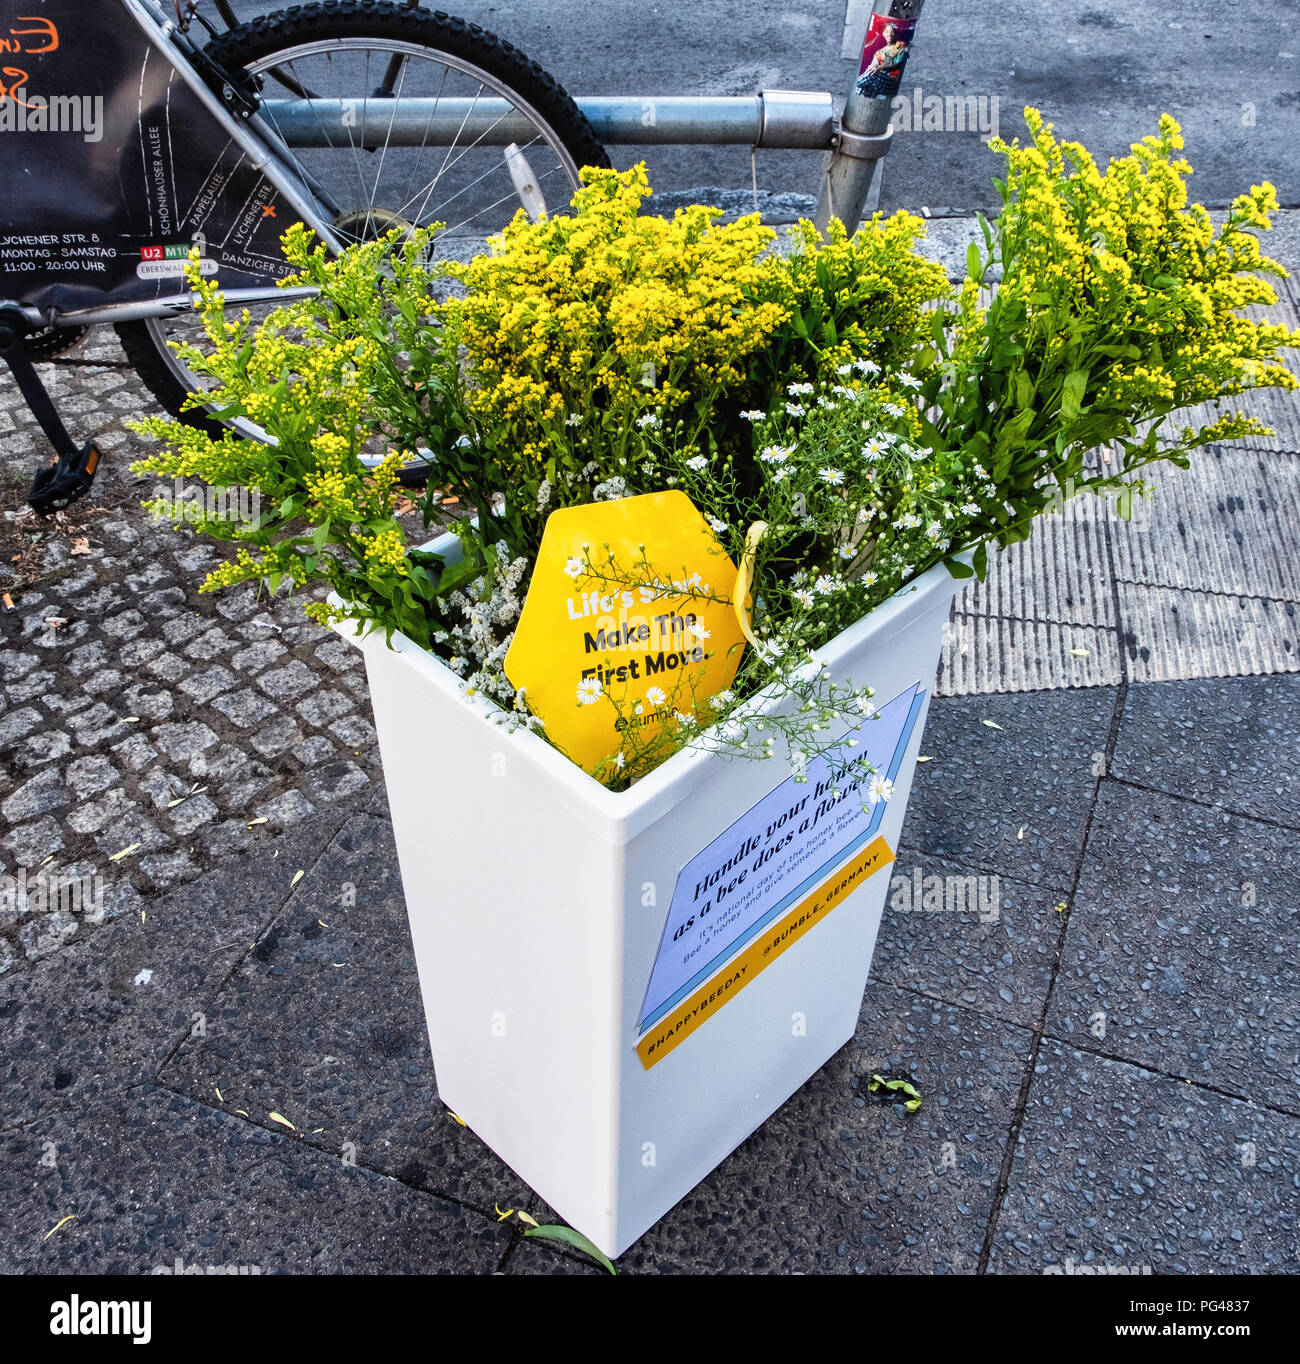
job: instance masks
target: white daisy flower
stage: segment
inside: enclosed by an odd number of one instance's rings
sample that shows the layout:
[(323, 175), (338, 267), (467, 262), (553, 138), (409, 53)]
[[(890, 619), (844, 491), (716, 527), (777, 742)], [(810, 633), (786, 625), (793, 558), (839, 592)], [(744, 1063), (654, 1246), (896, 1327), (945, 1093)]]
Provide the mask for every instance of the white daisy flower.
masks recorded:
[(859, 509), (856, 519), (859, 524), (867, 524), (873, 519), (874, 513), (870, 508), (864, 506)]
[(701, 471), (707, 467), (708, 462), (705, 456), (701, 455), (697, 455), (686, 461), (688, 468), (697, 471)]
[(870, 587), (874, 585), (878, 580), (878, 576), (874, 571), (870, 571), (863, 576), (862, 582), (865, 586)]
[(806, 414), (807, 408), (802, 404), (795, 402), (787, 402), (784, 409), (789, 416), (800, 417)]
[(753, 422), (758, 422), (766, 419), (766, 413), (756, 409), (752, 409), (741, 412), (740, 416), (744, 419)]
[(863, 374), (878, 374), (880, 371), (880, 367), (876, 362), (863, 358), (853, 361), (853, 367)]
[(674, 718), (680, 726), (692, 726), (697, 722), (693, 715), (684, 713), (679, 711), (674, 711)]
[(812, 607), (815, 603), (815, 599), (814, 594), (805, 588), (797, 588), (793, 593), (795, 600), (805, 607)]
[(582, 416), (578, 414), (570, 414), (566, 419), (565, 423), (566, 427), (572, 428), (581, 425), (582, 421)]
[(844, 544), (838, 548), (838, 553), (841, 558), (848, 560), (854, 558), (857, 551), (852, 545)]
[(710, 703), (715, 710), (721, 710), (735, 699), (732, 691), (728, 689), (724, 689), (711, 698)]
[(927, 526), (926, 531), (927, 536), (933, 539), (937, 539), (942, 536), (943, 528), (941, 523), (936, 519)]
[(710, 631), (703, 625), (698, 622), (694, 622), (689, 628), (691, 633), (696, 640), (703, 641), (709, 639), (711, 635)]
[(964, 514), (970, 516), (976, 516), (980, 514), (980, 509), (978, 505), (974, 503), (968, 503), (961, 506), (960, 511)]
[(904, 409), (892, 403), (884, 403), (883, 410), (890, 415), (896, 418), (901, 418), (904, 414)]
[(715, 517), (709, 517), (709, 524), (715, 533), (721, 534), (728, 529), (727, 523)]
[(577, 699), (580, 704), (587, 705), (594, 704), (599, 698), (604, 690), (599, 679), (593, 676), (580, 679), (577, 685)]
[(891, 780), (878, 774), (871, 782), (868, 789), (868, 803), (873, 806), (882, 801), (887, 802), (892, 798), (893, 790), (893, 784)]
[(902, 385), (912, 389), (921, 389), (921, 381), (914, 376), (909, 374), (900, 374), (897, 381)]
[(652, 706), (657, 707), (663, 705), (667, 698), (665, 692), (660, 688), (656, 686), (652, 686), (646, 693), (646, 698)]
[(662, 425), (661, 419), (654, 413), (646, 413), (637, 419), (637, 426), (643, 429), (659, 429)]
[(774, 446), (767, 447), (760, 452), (760, 458), (765, 462), (776, 464), (784, 463), (794, 452), (793, 447)]
[(862, 457), (873, 462), (884, 456), (888, 451), (889, 447), (888, 443), (879, 437), (873, 437), (864, 444), (861, 451)]
[(793, 383), (788, 386), (787, 391), (791, 396), (811, 395), (814, 390), (812, 383)]
[(828, 467), (824, 467), (819, 470), (819, 476), (822, 481), (832, 486), (838, 486), (844, 483), (844, 476), (841, 470)]
[(850, 362), (837, 367), (836, 372), (840, 377), (846, 377), (853, 372), (854, 367)]
[(621, 770), (625, 767), (625, 758), (623, 753), (619, 752), (615, 758), (615, 764), (617, 768)]
[(566, 562), (564, 568), (565, 574), (571, 578), (576, 579), (581, 576), (584, 570), (584, 565), (583, 560), (575, 557), (570, 557)]
[(813, 586), (813, 591), (821, 596), (830, 593), (836, 586), (835, 581), (830, 577), (826, 575), (820, 575), (816, 580)]

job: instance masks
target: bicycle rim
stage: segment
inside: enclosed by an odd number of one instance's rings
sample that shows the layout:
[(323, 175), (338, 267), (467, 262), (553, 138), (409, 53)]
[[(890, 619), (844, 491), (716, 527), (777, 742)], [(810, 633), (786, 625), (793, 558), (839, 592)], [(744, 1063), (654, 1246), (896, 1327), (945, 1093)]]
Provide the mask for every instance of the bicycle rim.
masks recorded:
[[(460, 54), (400, 37), (306, 37), (241, 65), (246, 79), (261, 91), (266, 126), (286, 143), (296, 135), (278, 122), (272, 101), (289, 100), (310, 145), (293, 145), (281, 161), (303, 193), (321, 205), (321, 215), (344, 245), (440, 223), (445, 225), (430, 247), (430, 259), (469, 259), (525, 205), (518, 183), (537, 188), (549, 212), (565, 207), (580, 182), (578, 157), (528, 94)], [(168, 340), (197, 340), (200, 329), (196, 318), (183, 316), (145, 320), (141, 329), (165, 370), (149, 384), (162, 399), (170, 386), (173, 411), (180, 392), (202, 392), (208, 381), (192, 372), (167, 344)], [(442, 141), (381, 136), (416, 99), (420, 109), (469, 108), (469, 116)], [(517, 53), (510, 54), (525, 80), (535, 80), (543, 97), (559, 88)], [(515, 133), (526, 124), (511, 165), (497, 125), (507, 118)], [(265, 441), (266, 433), (241, 419), (230, 425), (242, 435)], [(581, 133), (565, 127), (567, 142), (585, 149)], [(250, 308), (255, 319), (276, 306), (269, 303)], [(483, 33), (482, 40), (510, 53), (505, 45)], [(368, 455), (370, 463), (384, 454), (379, 448)], [(501, 119), (493, 112), (504, 103)]]

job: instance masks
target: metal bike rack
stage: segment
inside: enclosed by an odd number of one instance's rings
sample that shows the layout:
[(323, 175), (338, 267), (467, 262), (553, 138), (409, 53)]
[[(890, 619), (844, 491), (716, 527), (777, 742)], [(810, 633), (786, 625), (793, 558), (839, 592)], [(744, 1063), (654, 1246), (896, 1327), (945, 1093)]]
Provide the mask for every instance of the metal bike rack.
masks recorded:
[[(822, 92), (766, 91), (748, 97), (647, 96), (587, 97), (576, 101), (601, 142), (619, 145), (731, 145), (828, 151), (834, 147), (835, 113), (831, 94)], [(261, 106), (267, 121), (291, 147), (346, 147), (385, 142), (405, 146), (445, 146), (453, 143), (492, 146), (526, 143), (536, 138), (536, 126), (505, 99), (460, 97), (352, 100), (267, 99)]]
[[(589, 96), (576, 101), (601, 143), (624, 146), (681, 145), (739, 145), (759, 149), (810, 150), (828, 153), (815, 221), (823, 231), (832, 215), (853, 226), (860, 222), (882, 159), (892, 145), (891, 99), (862, 95), (854, 81), (842, 114), (837, 115), (829, 92), (766, 90), (751, 96)], [(438, 98), (336, 100), (268, 99), (261, 105), (267, 124), (291, 147), (344, 147), (383, 143), (408, 146), (444, 146), (463, 142), (500, 147), (528, 143), (535, 135), (535, 125), (503, 98)], [(875, 0), (871, 13), (915, 24), (925, 0)]]

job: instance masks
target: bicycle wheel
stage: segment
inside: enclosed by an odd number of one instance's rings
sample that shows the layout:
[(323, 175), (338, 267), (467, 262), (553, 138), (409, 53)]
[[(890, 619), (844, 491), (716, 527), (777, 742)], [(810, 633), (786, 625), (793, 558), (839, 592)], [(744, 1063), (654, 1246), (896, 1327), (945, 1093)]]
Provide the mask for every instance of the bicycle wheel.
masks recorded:
[[(552, 211), (567, 203), (579, 183), (579, 167), (610, 162), (579, 108), (552, 77), (505, 41), (464, 20), (376, 0), (325, 0), (260, 17), (209, 42), (205, 53), (229, 78), (232, 92), (253, 95), (267, 124), (289, 145), (288, 169), (344, 244), (373, 239), (391, 230), (444, 222), (433, 252), (442, 257), (468, 258), (523, 205), (535, 212), (540, 200)], [(185, 396), (206, 386), (166, 344), (169, 339), (195, 340), (201, 333), (196, 320), (184, 316), (120, 324), (117, 329), (128, 358), (164, 409), (215, 434), (221, 428), (196, 409), (180, 410)], [(257, 437), (259, 430), (235, 423)]]

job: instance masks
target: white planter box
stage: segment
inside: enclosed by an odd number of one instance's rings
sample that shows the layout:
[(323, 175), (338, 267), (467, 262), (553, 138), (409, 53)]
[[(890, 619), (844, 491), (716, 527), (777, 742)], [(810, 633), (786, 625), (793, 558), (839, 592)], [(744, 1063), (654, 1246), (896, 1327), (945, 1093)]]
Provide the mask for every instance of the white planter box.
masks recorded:
[[(894, 793), (871, 828), (853, 795), (790, 846), (805, 859), (796, 868), (783, 848), (731, 892), (729, 912), (748, 895), (766, 927), (728, 949), (732, 927), (701, 948), (698, 924), (675, 944), (665, 929), (679, 876), (694, 861), (678, 901), (701, 903), (698, 855), (719, 840), (717, 863), (747, 846), (746, 824), (771, 826), (771, 811), (807, 798), (799, 823), (826, 798), (788, 784), (784, 764), (722, 760), (709, 754), (681, 752), (622, 794), (611, 793), (532, 733), (506, 733), (489, 703), (465, 698), (455, 674), (404, 636), (356, 638), (349, 622), (338, 627), (365, 655), (439, 1094), (447, 1105), (563, 1217), (611, 1257), (622, 1253), (751, 1133), (854, 1035), (903, 819), (950, 601), (959, 584), (941, 564), (820, 651), (835, 677), (873, 686), (880, 705), (911, 692), (863, 734), (897, 730), (899, 715), (911, 712), (893, 765)], [(857, 887), (824, 912), (825, 893), (848, 880)], [(687, 981), (685, 1000), (677, 987), (697, 965), (706, 971), (705, 987)], [(454, 554), (457, 542), (449, 535), (428, 547)], [(691, 942), (699, 950), (686, 968), (677, 958)], [(644, 1004), (655, 1021), (639, 1030)], [(742, 858), (720, 881), (735, 880)]]

